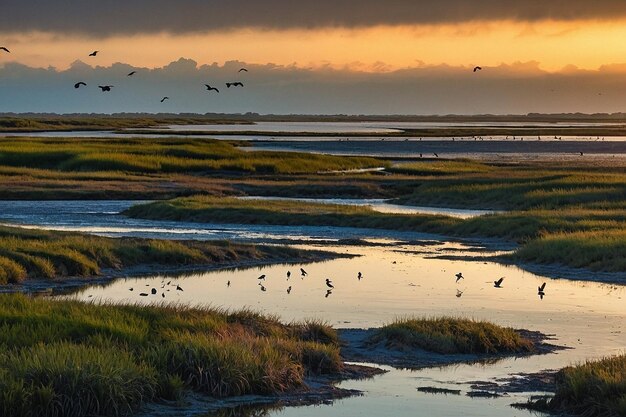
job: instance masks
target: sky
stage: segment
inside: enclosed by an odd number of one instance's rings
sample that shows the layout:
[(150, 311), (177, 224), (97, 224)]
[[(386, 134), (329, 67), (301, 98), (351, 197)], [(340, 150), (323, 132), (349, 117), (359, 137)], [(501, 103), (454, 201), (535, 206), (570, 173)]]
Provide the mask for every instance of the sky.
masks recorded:
[[(0, 51), (0, 112), (227, 112), (349, 114), (452, 114), (554, 112), (625, 112), (626, 108), (626, 10), (624, 0), (469, 0), (386, 0), (318, 0), (314, 2), (291, 0), (176, 0), (45, 0), (3, 0), (0, 22), (0, 44), (12, 52)], [(243, 81), (244, 88), (224, 88), (228, 81)], [(207, 93), (203, 84), (217, 85), (221, 93)], [(110, 93), (100, 93), (97, 85), (115, 85)], [(88, 87), (72, 88), (77, 81), (85, 81)], [(133, 69), (138, 71), (132, 78), (125, 75)], [(94, 50), (100, 51), (96, 57), (87, 56)], [(239, 74), (241, 66), (250, 70)], [(171, 100), (159, 102), (164, 95)]]

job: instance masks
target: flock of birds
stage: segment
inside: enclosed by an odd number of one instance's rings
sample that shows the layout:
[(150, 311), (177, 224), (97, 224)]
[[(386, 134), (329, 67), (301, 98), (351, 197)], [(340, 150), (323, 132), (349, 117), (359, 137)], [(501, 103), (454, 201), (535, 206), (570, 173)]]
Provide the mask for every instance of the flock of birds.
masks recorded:
[[(226, 82), (225, 84), (227, 88), (236, 87), (244, 87), (243, 82), (239, 81), (235, 81), (231, 82)], [(104, 85), (98, 85), (98, 87), (103, 93), (107, 92), (111, 92), (115, 86), (106, 84)], [(74, 88), (79, 89), (83, 87), (87, 87), (87, 83), (83, 81), (79, 81), (74, 84)], [(208, 84), (205, 84), (206, 90), (210, 92), (213, 91), (220, 93), (219, 89)], [(96, 57), (100, 51), (95, 50), (88, 55), (90, 57)], [(134, 70), (127, 74), (127, 77), (132, 77), (136, 75), (138, 71)], [(3, 51), (7, 53), (12, 53), (7, 47), (1, 46), (0, 51)], [(166, 100), (170, 100), (170, 97), (165, 96), (159, 101), (163, 104)], [(240, 68), (237, 73), (248, 72), (248, 68)]]
[[(537, 295), (543, 300), (545, 293), (546, 282), (544, 282), (538, 287), (538, 291)], [(493, 282), (495, 288), (502, 288), (502, 284), (505, 278), (506, 277), (501, 277)], [(466, 279), (460, 271), (459, 273), (455, 274), (456, 280), (457, 285), (461, 279)], [(457, 288), (456, 297), (461, 298), (464, 292), (458, 289)]]
[[(170, 292), (171, 288), (175, 288), (176, 291), (184, 291), (180, 285), (171, 281), (166, 282), (162, 279), (161, 283), (160, 292), (156, 287), (151, 288), (149, 292), (142, 292), (138, 295), (142, 297), (157, 296), (161, 291), (161, 297), (166, 299), (166, 292)], [(325, 278), (326, 293), (325, 298), (330, 296), (335, 288), (334, 284), (330, 278)], [(260, 291), (266, 292), (268, 288), (264, 285), (268, 277), (266, 274), (262, 274), (257, 278)], [(538, 288), (537, 294), (542, 301), (545, 295), (546, 282), (543, 282)], [(505, 277), (501, 277), (493, 282), (493, 287), (500, 289), (504, 281)], [(300, 268), (300, 276), (302, 280), (309, 275), (305, 268)], [(465, 278), (461, 272), (455, 274), (457, 284)], [(461, 298), (465, 292), (457, 288), (456, 293), (456, 298)], [(285, 290), (288, 295), (292, 293), (293, 286), (289, 285)], [(362, 272), (358, 272), (356, 277), (360, 282), (364, 277)], [(289, 281), (292, 275), (289, 269), (286, 273), (286, 281)], [(227, 280), (226, 286), (231, 288), (231, 281)], [(128, 291), (133, 292), (135, 288), (131, 287)], [(150, 284), (146, 284), (146, 287), (150, 287)]]

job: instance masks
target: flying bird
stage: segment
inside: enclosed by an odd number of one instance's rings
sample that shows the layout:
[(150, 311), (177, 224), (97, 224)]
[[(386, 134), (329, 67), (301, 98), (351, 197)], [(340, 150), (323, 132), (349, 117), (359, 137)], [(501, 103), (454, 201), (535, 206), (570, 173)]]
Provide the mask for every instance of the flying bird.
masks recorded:
[(456, 277), (456, 282), (458, 283), (459, 280), (464, 279), (464, 278), (461, 272), (460, 272), (455, 275)]
[(258, 280), (265, 280), (266, 276), (264, 273), (262, 276), (261, 274), (258, 278)]
[(482, 70), (482, 67), (478, 66), (475, 66), (473, 70), (473, 72), (476, 72)]
[(207, 84), (205, 84), (205, 86), (208, 92), (209, 91), (216, 91), (218, 93), (220, 92), (219, 89), (218, 89)]
[(334, 285), (333, 285), (331, 280), (327, 278), (326, 281), (326, 285), (331, 289), (335, 288), (334, 287)]
[(0, 47), (0, 50), (2, 50), (8, 53), (10, 53), (10, 50), (8, 48), (4, 47)]
[(163, 97), (160, 101), (162, 104), (165, 100), (169, 100), (169, 97), (165, 96), (167, 97)]
[(97, 50), (93, 51), (93, 52), (88, 55), (91, 56), (95, 57), (98, 53), (100, 51)]
[(245, 68), (240, 68), (238, 72), (240, 73), (241, 72), (247, 72), (249, 71)]
[(106, 85), (104, 86), (98, 86), (102, 91), (103, 92), (110, 92), (112, 87), (115, 87), (111, 85)]
[(82, 82), (79, 82), (75, 84), (74, 83), (74, 88), (77, 89), (81, 87), (81, 86), (85, 86), (87, 85), (86, 83), (81, 81)]
[(302, 268), (300, 268), (301, 273), (301, 277), (302, 275), (303, 277), (308, 275), (308, 273)]
[(245, 85), (241, 82), (227, 82), (226, 84), (227, 88), (234, 87), (242, 87)]
[(494, 287), (497, 288), (502, 288), (501, 285), (504, 279), (504, 277), (499, 278), (497, 281), (494, 281)]
[(135, 73), (136, 75), (136, 71), (132, 71), (126, 75), (129, 77), (130, 77), (134, 75)]

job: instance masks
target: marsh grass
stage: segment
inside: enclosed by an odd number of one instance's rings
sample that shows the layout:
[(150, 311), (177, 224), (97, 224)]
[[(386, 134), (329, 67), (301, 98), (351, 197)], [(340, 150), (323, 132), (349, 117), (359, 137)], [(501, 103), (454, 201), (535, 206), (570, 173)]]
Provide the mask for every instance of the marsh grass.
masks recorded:
[(533, 342), (523, 337), (513, 329), (499, 326), (489, 322), (467, 319), (443, 317), (445, 318), (407, 318), (399, 319), (376, 330), (368, 341), (371, 345), (381, 343), (392, 349), (408, 350), (416, 348), (442, 354), (493, 354), (516, 353), (529, 353), (534, 351)]
[(387, 163), (373, 158), (361, 157), (346, 157), (288, 152), (273, 152), (265, 151), (247, 152), (226, 141), (196, 138), (196, 139), (115, 139), (83, 138), (79, 141), (71, 138), (0, 138), (0, 166), (50, 170), (65, 172), (97, 172), (168, 173), (241, 172), (264, 174), (286, 174), (337, 171), (386, 166)]
[(615, 417), (626, 416), (626, 353), (616, 356), (588, 362), (564, 368), (556, 374), (556, 393), (552, 399), (544, 399), (528, 404), (528, 408), (562, 414), (590, 417)]
[(119, 269), (140, 265), (158, 265), (179, 266), (190, 265), (231, 264), (238, 261), (287, 261), (297, 259), (315, 259), (316, 255), (290, 248), (266, 246), (258, 246), (217, 241), (208, 242), (188, 241), (177, 241), (131, 238), (118, 239), (71, 233), (34, 230), (0, 226), (0, 285), (19, 283), (27, 279), (51, 279), (67, 277), (92, 277), (100, 275), (103, 268)]
[[(342, 369), (338, 345), (302, 339), (303, 329), (320, 327), (320, 322), (283, 324), (273, 318), (249, 311), (232, 312), (216, 309), (191, 309), (175, 306), (94, 305), (71, 301), (58, 301), (28, 298), (20, 295), (0, 295), (0, 416), (123, 416), (135, 411), (144, 403), (161, 399), (180, 399), (189, 390), (218, 398), (249, 394), (274, 394), (302, 387), (307, 373), (336, 373)], [(333, 333), (329, 328), (322, 333)]]
[(626, 251), (624, 247), (626, 224), (626, 211), (618, 208), (602, 208), (568, 207), (558, 211), (539, 209), (492, 214), (463, 220), (441, 215), (395, 214), (378, 213), (368, 207), (271, 200), (245, 200), (233, 198), (218, 198), (206, 196), (194, 196), (133, 206), (124, 213), (131, 217), (161, 220), (287, 225), (316, 225), (416, 231), (454, 236), (478, 236), (509, 239), (522, 244), (521, 248), (512, 255), (512, 259), (533, 262), (562, 264), (574, 267), (616, 272), (626, 271)]

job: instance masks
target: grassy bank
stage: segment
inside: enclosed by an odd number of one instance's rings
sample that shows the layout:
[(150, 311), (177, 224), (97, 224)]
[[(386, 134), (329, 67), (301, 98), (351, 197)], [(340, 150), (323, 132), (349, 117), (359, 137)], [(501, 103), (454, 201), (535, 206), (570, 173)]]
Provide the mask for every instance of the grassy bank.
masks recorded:
[(0, 285), (19, 283), (28, 279), (54, 279), (66, 277), (94, 277), (100, 275), (103, 268), (121, 269), (140, 265), (145, 266), (155, 266), (215, 265), (254, 261), (265, 262), (303, 261), (319, 259), (321, 255), (284, 247), (258, 246), (220, 242), (178, 241), (146, 239), (116, 239), (80, 234), (34, 230), (8, 227), (0, 227)]
[(204, 222), (228, 222), (250, 224), (299, 225), (320, 225), (344, 227), (357, 227), (434, 233), (452, 236), (506, 238), (522, 244), (522, 248), (510, 256), (516, 260), (541, 263), (552, 263), (596, 270), (619, 272), (626, 271), (626, 254), (623, 236), (626, 229), (626, 216), (624, 211), (619, 209), (589, 210), (585, 209), (541, 210), (518, 211), (482, 216), (464, 220), (444, 216), (378, 213), (367, 207), (308, 203), (288, 201), (266, 201), (196, 196), (134, 206), (126, 211), (126, 215), (139, 218)]
[(82, 138), (79, 142), (75, 139), (53, 138), (0, 138), (0, 166), (52, 170), (64, 172), (119, 172), (142, 173), (202, 173), (216, 171), (274, 174), (314, 173), (328, 171), (337, 171), (386, 166), (384, 162), (373, 158), (359, 157), (344, 157), (285, 152), (247, 152), (230, 143), (224, 141), (205, 139), (112, 139)]
[(549, 400), (541, 400), (535, 403), (531, 403), (530, 408), (554, 413), (590, 417), (621, 417), (626, 416), (626, 353), (618, 356), (592, 361), (562, 369), (556, 376), (556, 392), (553, 398)]
[(249, 394), (275, 394), (302, 388), (306, 374), (336, 374), (342, 369), (335, 331), (319, 322), (283, 324), (272, 318), (248, 311), (228, 312), (212, 309), (185, 309), (178, 307), (100, 306), (68, 301), (33, 299), (18, 295), (0, 295), (0, 416), (123, 416), (138, 410), (145, 403), (164, 399), (173, 400), (182, 398), (188, 390), (217, 398)]
[(446, 318), (421, 319), (413, 318), (399, 319), (376, 330), (368, 340), (368, 344), (383, 344), (387, 347), (393, 349), (407, 350), (416, 348), (442, 354), (493, 354), (528, 353), (534, 350), (533, 342), (523, 337), (513, 329), (500, 327), (489, 322), (466, 319)]

